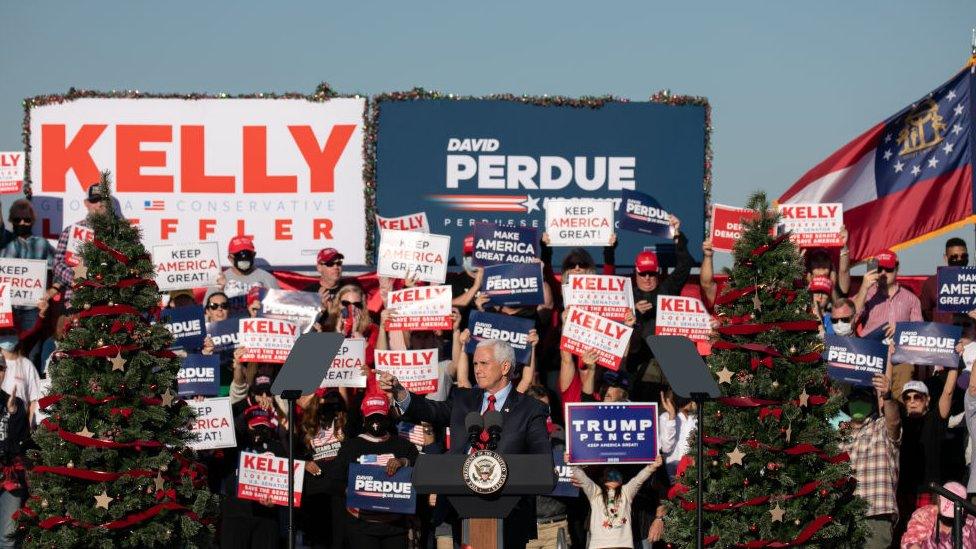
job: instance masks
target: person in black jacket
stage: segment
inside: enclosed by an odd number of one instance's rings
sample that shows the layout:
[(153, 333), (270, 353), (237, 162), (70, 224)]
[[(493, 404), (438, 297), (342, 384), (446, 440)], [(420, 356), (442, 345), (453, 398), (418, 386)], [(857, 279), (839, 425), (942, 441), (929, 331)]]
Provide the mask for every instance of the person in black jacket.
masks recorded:
[[(390, 416), (390, 404), (387, 396), (377, 388), (375, 377), (371, 374), (367, 379), (367, 389), (361, 405), (363, 419), (363, 432), (357, 436), (344, 441), (326, 477), (336, 490), (343, 490), (347, 487), (349, 466), (367, 455), (384, 456), (387, 475), (393, 476), (399, 468), (413, 465), (419, 453), (415, 445), (396, 435)], [(346, 531), (350, 547), (357, 549), (406, 549), (409, 524), (407, 515), (348, 508), (348, 521)]]
[[(17, 391), (15, 387), (10, 395), (0, 389), (0, 402), (4, 402), (6, 406), (0, 406), (0, 459), (4, 474), (0, 501), (0, 547), (16, 547), (12, 537), (16, 530), (16, 522), (12, 515), (20, 508), (26, 495), (25, 470), (22, 460), (23, 456), (24, 444), (28, 437), (28, 417), (26, 407), (22, 399), (16, 396)], [(6, 366), (0, 363), (0, 384), (6, 374)]]
[[(478, 388), (454, 388), (445, 403), (434, 401), (409, 393), (395, 377), (386, 372), (380, 373), (378, 379), (380, 388), (393, 394), (398, 408), (404, 413), (403, 419), (413, 423), (428, 422), (436, 426), (451, 426), (450, 454), (467, 454), (471, 448), (465, 426), (465, 418), (469, 412), (475, 411), (483, 414), (489, 410), (500, 411), (503, 417), (503, 428), (496, 452), (503, 454), (533, 454), (552, 455), (546, 426), (547, 408), (537, 400), (517, 392), (510, 380), (514, 360), (514, 351), (508, 343), (500, 340), (487, 339), (478, 343), (473, 358), (473, 369)], [(534, 498), (522, 498), (516, 508), (504, 522), (504, 544), (506, 548), (524, 547), (527, 541), (536, 537)]]

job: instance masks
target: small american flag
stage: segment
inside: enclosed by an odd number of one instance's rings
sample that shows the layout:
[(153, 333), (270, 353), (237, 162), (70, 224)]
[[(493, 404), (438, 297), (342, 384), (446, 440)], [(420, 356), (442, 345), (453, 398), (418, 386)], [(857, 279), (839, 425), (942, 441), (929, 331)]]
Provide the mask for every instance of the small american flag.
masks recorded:
[(146, 200), (148, 201), (144, 201), (144, 210), (149, 211), (163, 211), (165, 208), (165, 201), (161, 200), (154, 200), (150, 201)]
[(362, 455), (358, 460), (360, 464), (367, 465), (372, 465), (385, 466), (389, 460), (394, 458), (393, 454), (388, 453), (379, 455), (373, 454)]
[(398, 432), (400, 437), (405, 439), (419, 447), (424, 446), (424, 431), (422, 425), (405, 422), (398, 423)]

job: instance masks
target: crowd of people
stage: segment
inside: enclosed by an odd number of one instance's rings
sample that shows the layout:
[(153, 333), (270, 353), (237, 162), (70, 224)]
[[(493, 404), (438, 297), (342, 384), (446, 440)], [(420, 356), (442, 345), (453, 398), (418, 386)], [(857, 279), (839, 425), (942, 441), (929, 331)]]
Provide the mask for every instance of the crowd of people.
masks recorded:
[[(470, 445), (457, 421), (464, 410), (505, 410), (512, 427), (499, 448), (507, 453), (564, 453), (563, 404), (575, 402), (658, 402), (661, 413), (658, 429), (661, 458), (648, 465), (572, 467), (572, 477), (580, 489), (579, 497), (540, 496), (522, 501), (505, 526), (506, 547), (555, 547), (561, 538), (571, 547), (663, 547), (665, 498), (696, 425), (695, 403), (674, 394), (643, 337), (654, 333), (657, 295), (698, 294), (711, 310), (723, 279), (715, 276), (711, 242), (700, 243), (703, 254), (697, 289), (690, 283), (694, 262), (678, 219), (672, 217), (675, 251), (673, 268), (668, 273), (655, 252), (645, 250), (632, 259), (634, 305), (625, 322), (635, 330), (619, 372), (598, 366), (596, 352), (578, 357), (558, 349), (564, 310), (560, 289), (561, 278), (571, 274), (613, 274), (617, 260), (614, 244), (603, 249), (602, 268), (585, 249), (571, 249), (558, 266), (552, 265), (553, 250), (543, 234), (540, 257), (546, 281), (542, 305), (493, 308), (480, 290), (484, 271), (471, 263), (473, 240), (463, 242), (461, 270), (448, 276), (452, 290), (453, 328), (435, 331), (386, 331), (389, 309), (368, 306), (370, 292), (379, 291), (381, 304), (390, 291), (419, 284), (413, 280), (378, 279), (378, 290), (343, 272), (343, 253), (331, 247), (319, 251), (315, 267), (318, 277), (301, 290), (319, 295), (322, 308), (313, 329), (366, 340), (366, 368), (371, 371), (373, 350), (440, 348), (438, 391), (425, 395), (410, 394), (391, 374), (371, 375), (367, 389), (323, 388), (298, 400), (295, 457), (305, 461), (305, 484), (297, 521), (303, 543), (310, 547), (353, 548), (450, 547), (461, 535), (456, 513), (444, 497), (421, 496), (413, 516), (346, 507), (347, 467), (367, 455), (384, 456), (388, 474), (415, 463), (419, 454), (465, 453)], [(950, 547), (951, 508), (927, 491), (928, 482), (941, 483), (958, 495), (976, 496), (976, 462), (969, 459), (976, 430), (976, 379), (969, 375), (976, 356), (976, 315), (938, 313), (934, 277), (920, 287), (920, 296), (899, 282), (898, 257), (888, 250), (877, 255), (858, 286), (852, 280), (846, 248), (805, 251), (806, 283), (814, 298), (811, 313), (822, 320), (821, 333), (855, 338), (878, 332), (890, 340), (896, 322), (930, 320), (963, 327), (958, 370), (892, 363), (871, 390), (853, 389), (834, 426), (843, 433), (860, 494), (868, 502), (869, 547)], [(54, 247), (34, 233), (35, 214), (29, 201), (17, 200), (9, 209), (10, 230), (0, 230), (0, 257), (48, 260), (53, 274), (48, 292), (36, 307), (14, 307), (15, 327), (0, 338), (0, 458), (5, 474), (0, 500), (0, 530), (13, 532), (11, 516), (29, 490), (19, 464), (42, 412), (37, 408), (44, 380), (50, 373), (50, 355), (73, 311), (69, 308), (74, 271), (66, 260), (67, 234)], [(287, 525), (283, 506), (237, 498), (238, 455), (243, 451), (288, 455), (286, 404), (270, 392), (280, 365), (244, 361), (239, 348), (221, 354), (221, 394), (231, 399), (238, 447), (198, 452), (198, 459), (207, 466), (211, 489), (222, 496), (218, 543), (227, 548), (276, 547), (284, 542)], [(165, 296), (168, 306), (203, 305), (208, 323), (226, 320), (232, 313), (232, 300), (258, 287), (279, 288), (279, 278), (258, 266), (258, 252), (251, 238), (239, 236), (229, 242), (227, 267), (215, 286), (200, 292), (179, 291)], [(516, 361), (510, 345), (498, 340), (481, 341), (471, 356), (463, 350), (471, 336), (466, 319), (476, 309), (532, 320), (530, 359), (524, 365)], [(945, 264), (970, 265), (966, 242), (953, 238), (946, 243)], [(84, 204), (91, 213), (103, 212), (108, 204), (93, 185)], [(966, 546), (976, 546), (976, 519), (966, 518)], [(262, 303), (251, 299), (244, 314), (259, 317)], [(208, 337), (199, 353), (214, 354), (214, 344)]]

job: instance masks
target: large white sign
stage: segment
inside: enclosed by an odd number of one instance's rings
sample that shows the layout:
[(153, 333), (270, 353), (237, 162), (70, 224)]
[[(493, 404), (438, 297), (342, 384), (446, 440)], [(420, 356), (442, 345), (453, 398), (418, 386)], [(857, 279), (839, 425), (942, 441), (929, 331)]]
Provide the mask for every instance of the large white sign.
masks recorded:
[(550, 199), (545, 202), (546, 226), (550, 246), (608, 246), (614, 230), (615, 216), (614, 203), (608, 200), (592, 199)]
[(446, 281), (447, 262), (449, 255), (450, 237), (442, 235), (396, 230), (386, 230), (382, 232), (378, 253), (378, 275), (388, 277), (405, 279), (409, 278), (442, 284)]
[(208, 450), (222, 448), (231, 448), (237, 445), (232, 411), (229, 397), (222, 397), (218, 398), (211, 398), (200, 401), (188, 400), (187, 404), (195, 409), (196, 417), (192, 424), (191, 432), (196, 436), (195, 440), (190, 442), (189, 446), (196, 450)]
[(321, 247), (339, 247), (350, 264), (365, 264), (366, 219), (363, 186), (363, 132), (366, 98), (336, 98), (321, 102), (296, 99), (165, 99), (87, 98), (35, 107), (30, 110), (30, 175), (35, 205), (42, 220), (50, 220), (50, 239), (60, 228), (85, 218), (84, 200), (88, 185), (98, 181), (100, 170), (112, 171), (113, 191), (125, 218), (139, 221), (147, 247), (174, 242), (218, 241), (222, 251), (235, 234), (254, 235), (258, 254), (275, 266), (309, 266)]
[(241, 318), (239, 322), (239, 346), (245, 349), (241, 361), (263, 362), (284, 364), (298, 336), (298, 326), (291, 322), (279, 319), (261, 318)]
[(562, 289), (564, 303), (566, 307), (575, 306), (585, 310), (613, 320), (622, 321), (626, 320), (628, 311), (632, 311), (634, 307), (632, 284), (629, 277), (609, 275), (571, 274)]
[(220, 255), (218, 246), (216, 242), (200, 242), (198, 243), (177, 243), (154, 246), (152, 250), (152, 257), (156, 270), (156, 281), (160, 291), (168, 291), (201, 287), (215, 285), (220, 272)]
[(334, 357), (332, 365), (325, 374), (319, 387), (349, 387), (362, 388), (366, 387), (367, 378), (364, 370), (366, 366), (366, 340), (362, 338), (347, 338), (343, 341), (338, 354)]
[(47, 285), (47, 262), (43, 260), (0, 258), (0, 284), (9, 285), (12, 306), (36, 307), (38, 302), (44, 297)]
[(630, 340), (633, 329), (627, 326), (572, 306), (568, 311), (560, 343), (560, 349), (565, 350), (577, 356), (581, 356), (590, 350), (596, 350), (598, 355), (597, 364), (612, 370), (618, 370)]

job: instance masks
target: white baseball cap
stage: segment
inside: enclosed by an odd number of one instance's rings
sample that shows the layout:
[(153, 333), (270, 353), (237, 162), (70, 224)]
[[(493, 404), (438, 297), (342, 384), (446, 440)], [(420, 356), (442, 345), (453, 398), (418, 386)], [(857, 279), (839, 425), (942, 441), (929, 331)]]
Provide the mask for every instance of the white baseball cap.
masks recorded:
[(912, 380), (905, 383), (903, 387), (902, 394), (907, 393), (912, 391), (920, 393), (925, 395), (929, 395), (929, 391), (927, 386), (921, 381), (916, 380)]

